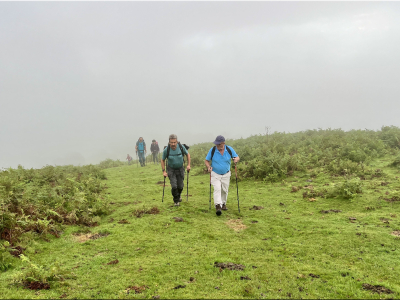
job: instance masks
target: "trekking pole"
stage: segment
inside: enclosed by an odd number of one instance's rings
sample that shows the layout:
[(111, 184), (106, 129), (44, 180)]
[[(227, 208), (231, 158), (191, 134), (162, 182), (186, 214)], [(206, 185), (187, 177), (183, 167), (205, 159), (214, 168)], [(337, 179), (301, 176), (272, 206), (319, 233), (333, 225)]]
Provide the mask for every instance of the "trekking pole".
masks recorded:
[(162, 203), (164, 198), (165, 185), (165, 181), (166, 177), (164, 175), (164, 181), (163, 190)]
[[(162, 202), (163, 202), (164, 197), (165, 185), (165, 181), (166, 177), (164, 175), (163, 193)], [(168, 160), (166, 160), (165, 171), (167, 168), (168, 164)]]
[(211, 171), (210, 173), (210, 186), (209, 201), (209, 210), (211, 210)]
[(136, 156), (137, 166), (138, 168), (138, 152), (136, 150)]
[(235, 170), (236, 178), (237, 194), (238, 210), (240, 214), (239, 198), (238, 189), (237, 173), (237, 163), (235, 163)]
[(188, 183), (189, 179), (188, 181), (189, 177), (189, 170), (187, 170), (187, 203), (188, 201), (188, 195), (189, 197), (188, 190)]

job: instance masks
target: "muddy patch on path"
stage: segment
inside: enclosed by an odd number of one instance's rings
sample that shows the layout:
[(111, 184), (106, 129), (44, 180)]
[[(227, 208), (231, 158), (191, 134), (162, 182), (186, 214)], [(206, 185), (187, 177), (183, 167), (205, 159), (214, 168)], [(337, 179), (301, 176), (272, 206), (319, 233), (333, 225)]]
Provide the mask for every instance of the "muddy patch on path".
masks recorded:
[(215, 262), (213, 266), (219, 268), (223, 270), (225, 269), (232, 270), (244, 270), (245, 268), (245, 266), (240, 264), (237, 264), (229, 262), (224, 263), (220, 262)]
[(325, 213), (325, 214), (333, 212), (334, 213), (338, 213), (342, 211), (340, 210), (331, 209), (329, 210), (321, 210), (320, 213)]
[(261, 210), (265, 208), (262, 206), (252, 206), (254, 207), (250, 208), (250, 210)]
[(105, 237), (109, 235), (109, 233), (89, 233), (83, 234), (77, 233), (79, 234), (74, 234), (74, 238), (76, 242), (83, 243), (89, 240), (94, 240)]
[(227, 224), (228, 227), (233, 229), (236, 232), (246, 229), (247, 227), (243, 222), (241, 219), (230, 219), (224, 224)]
[(50, 285), (48, 283), (44, 283), (36, 281), (32, 281), (30, 282), (26, 282), (25, 281), (24, 286), (26, 289), (37, 290), (41, 290), (45, 289), (46, 290), (50, 289)]
[(149, 287), (145, 285), (141, 285), (143, 286), (131, 286), (126, 289), (127, 294), (131, 294), (129, 293), (134, 292), (135, 294), (139, 294), (146, 290)]
[(366, 290), (373, 291), (371, 292), (382, 294), (382, 293), (387, 294), (393, 294), (394, 292), (387, 288), (383, 286), (377, 285), (373, 285), (365, 283), (362, 286), (363, 289)]
[(397, 231), (394, 231), (390, 234), (397, 237), (400, 237), (400, 230), (395, 230)]
[(107, 262), (107, 265), (114, 265), (119, 263), (119, 260), (117, 259), (112, 261), (111, 260), (108, 264)]
[(133, 211), (133, 215), (139, 218), (146, 214), (158, 214), (160, 213), (160, 209), (159, 211), (158, 207), (154, 206), (154, 207), (147, 209), (148, 208), (136, 209), (137, 210)]
[(122, 220), (118, 221), (118, 224), (131, 224), (128, 220), (124, 219), (120, 219)]

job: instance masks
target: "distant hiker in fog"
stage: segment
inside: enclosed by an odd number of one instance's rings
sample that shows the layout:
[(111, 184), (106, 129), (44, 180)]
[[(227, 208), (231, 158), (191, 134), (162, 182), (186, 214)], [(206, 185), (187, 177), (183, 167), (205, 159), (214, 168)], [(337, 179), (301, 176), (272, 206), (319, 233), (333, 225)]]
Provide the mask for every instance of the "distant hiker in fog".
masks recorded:
[(126, 160), (128, 160), (128, 164), (130, 165), (132, 160), (132, 158), (128, 153), (127, 156)]
[(135, 147), (137, 155), (139, 156), (139, 161), (142, 167), (145, 166), (145, 153), (147, 153), (146, 144), (142, 137), (140, 137), (138, 141), (136, 143), (136, 147)]
[(153, 158), (153, 163), (157, 162), (158, 165), (158, 155), (160, 151), (159, 147), (158, 142), (155, 142), (157, 141), (153, 139), (152, 141), (151, 148), (151, 150), (150, 148)]
[[(181, 201), (181, 194), (184, 187), (184, 177), (185, 173), (184, 166), (184, 155), (187, 155), (187, 171), (190, 172), (190, 162), (191, 164), (190, 155), (186, 149), (186, 145), (182, 145), (178, 142), (176, 134), (171, 134), (169, 137), (168, 147), (165, 148), (163, 152), (161, 163), (164, 178), (168, 176), (170, 181), (171, 187), (171, 192), (175, 206), (179, 206)], [(165, 170), (165, 162), (167, 159), (167, 167)]]
[(227, 210), (226, 206), (228, 194), (230, 180), (231, 174), (230, 170), (231, 164), (231, 157), (236, 164), (240, 159), (232, 147), (225, 145), (225, 139), (223, 136), (219, 135), (213, 143), (216, 145), (210, 149), (205, 159), (205, 164), (211, 174), (211, 183), (214, 188), (214, 203), (216, 210), (217, 215), (221, 215), (221, 210)]

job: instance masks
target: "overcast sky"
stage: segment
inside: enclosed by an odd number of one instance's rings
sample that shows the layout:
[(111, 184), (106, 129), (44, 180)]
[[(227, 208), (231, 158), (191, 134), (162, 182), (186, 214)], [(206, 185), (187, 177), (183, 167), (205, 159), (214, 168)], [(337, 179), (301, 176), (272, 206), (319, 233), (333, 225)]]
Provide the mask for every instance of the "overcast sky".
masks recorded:
[(125, 160), (127, 152), (134, 156), (135, 141), (142, 135), (149, 146), (153, 138), (163, 146), (171, 133), (177, 134), (180, 141), (189, 144), (213, 140), (220, 133), (227, 138), (238, 138), (263, 133), (268, 125), (272, 131), (291, 132), (320, 128), (365, 129), (379, 129), (384, 125), (400, 126), (400, 2), (97, 2), (0, 2), (0, 167), (41, 167), (45, 165), (80, 164), (96, 163), (107, 158)]

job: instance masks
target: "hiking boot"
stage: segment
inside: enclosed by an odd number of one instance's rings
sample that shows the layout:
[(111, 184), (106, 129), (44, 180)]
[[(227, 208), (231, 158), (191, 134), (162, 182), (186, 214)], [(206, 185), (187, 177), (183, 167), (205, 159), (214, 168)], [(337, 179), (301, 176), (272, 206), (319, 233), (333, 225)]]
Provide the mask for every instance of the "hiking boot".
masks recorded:
[(177, 202), (173, 204), (176, 206), (180, 206), (180, 204), (181, 203)]
[(182, 202), (182, 198), (180, 196), (179, 202)]
[(225, 211), (227, 211), (228, 210), (226, 206), (226, 204), (223, 204), (221, 209)]
[(221, 205), (217, 204), (219, 205), (216, 205), (216, 212), (217, 216), (220, 216), (222, 214), (221, 209)]

